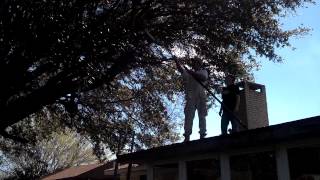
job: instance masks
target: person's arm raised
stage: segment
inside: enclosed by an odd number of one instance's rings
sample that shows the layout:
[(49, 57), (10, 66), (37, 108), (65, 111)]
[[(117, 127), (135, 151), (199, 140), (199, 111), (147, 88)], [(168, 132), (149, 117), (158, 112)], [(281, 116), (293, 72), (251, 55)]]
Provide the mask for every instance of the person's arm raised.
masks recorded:
[(177, 60), (175, 57), (174, 60), (176, 64), (178, 70), (181, 74), (183, 72), (183, 68)]
[(208, 74), (206, 70), (197, 71), (197, 72), (190, 70), (187, 71), (192, 75), (192, 76), (201, 81), (206, 81), (208, 78)]

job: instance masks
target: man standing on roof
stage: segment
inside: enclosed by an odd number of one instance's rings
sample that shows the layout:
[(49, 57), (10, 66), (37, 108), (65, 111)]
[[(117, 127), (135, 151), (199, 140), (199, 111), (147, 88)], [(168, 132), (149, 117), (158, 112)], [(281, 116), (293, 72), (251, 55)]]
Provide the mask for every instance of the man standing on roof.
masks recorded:
[(205, 84), (208, 78), (208, 72), (202, 68), (203, 65), (201, 59), (195, 58), (192, 61), (192, 70), (187, 69), (183, 67), (175, 60), (178, 70), (182, 74), (184, 82), (185, 92), (185, 98), (186, 102), (184, 112), (185, 116), (184, 131), (184, 137), (185, 137), (184, 141), (189, 141), (192, 133), (192, 129), (193, 121), (195, 115), (195, 111), (197, 110), (199, 119), (200, 139), (204, 138), (206, 135), (206, 123), (207, 107), (206, 102), (207, 98), (204, 87), (198, 82)]
[(231, 75), (227, 75), (225, 79), (225, 81), (226, 87), (223, 87), (222, 92), (222, 102), (219, 114), (221, 117), (221, 131), (222, 135), (226, 135), (229, 122), (231, 122), (232, 128), (232, 132), (236, 132), (239, 131), (239, 127), (240, 123), (236, 117), (235, 118), (235, 114), (239, 109), (240, 101), (239, 90), (238, 86), (235, 85), (235, 77)]

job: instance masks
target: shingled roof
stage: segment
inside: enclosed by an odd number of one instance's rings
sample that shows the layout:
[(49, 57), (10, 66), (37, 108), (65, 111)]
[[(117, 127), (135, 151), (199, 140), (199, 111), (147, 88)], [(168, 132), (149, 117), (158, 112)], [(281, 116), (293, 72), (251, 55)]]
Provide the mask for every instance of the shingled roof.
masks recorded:
[(96, 164), (82, 165), (74, 167), (71, 167), (58, 172), (54, 173), (43, 178), (41, 179), (44, 180), (54, 180), (63, 179), (65, 180), (70, 179), (88, 179), (86, 178), (95, 179), (105, 179), (109, 178), (105, 175), (104, 174), (104, 170), (111, 166), (111, 163), (106, 163), (108, 164)]

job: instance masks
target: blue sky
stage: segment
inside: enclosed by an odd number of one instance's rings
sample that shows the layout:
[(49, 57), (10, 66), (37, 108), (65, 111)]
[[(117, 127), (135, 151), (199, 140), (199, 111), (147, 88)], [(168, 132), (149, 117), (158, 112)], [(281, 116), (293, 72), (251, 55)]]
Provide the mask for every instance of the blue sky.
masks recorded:
[[(269, 121), (270, 125), (282, 123), (320, 115), (320, 0), (317, 0), (317, 5), (310, 5), (306, 8), (302, 8), (298, 9), (295, 15), (290, 15), (283, 19), (282, 20), (284, 29), (291, 29), (301, 25), (312, 29), (309, 34), (298, 38), (293, 37), (290, 41), (295, 50), (288, 48), (278, 49), (277, 53), (283, 57), (284, 61), (283, 63), (273, 63), (261, 58), (262, 66), (260, 70), (254, 73), (256, 83), (263, 84), (266, 86), (268, 109)], [(208, 136), (215, 136), (220, 134), (220, 118), (216, 113), (220, 110), (217, 108), (215, 109), (211, 109), (207, 117), (207, 124)], [(193, 131), (191, 139), (198, 139), (199, 137), (198, 118), (194, 119)]]

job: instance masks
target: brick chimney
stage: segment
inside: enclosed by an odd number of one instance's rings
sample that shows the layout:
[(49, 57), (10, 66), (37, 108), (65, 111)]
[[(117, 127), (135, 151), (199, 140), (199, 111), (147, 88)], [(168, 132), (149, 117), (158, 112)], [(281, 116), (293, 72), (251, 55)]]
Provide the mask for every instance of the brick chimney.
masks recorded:
[(241, 121), (244, 124), (249, 128), (247, 129), (253, 129), (261, 127), (264, 127), (269, 125), (268, 116), (267, 106), (266, 93), (265, 86), (260, 84), (258, 84), (251, 82), (244, 81), (237, 84), (239, 86), (240, 90), (240, 104), (239, 111), (236, 115)]

